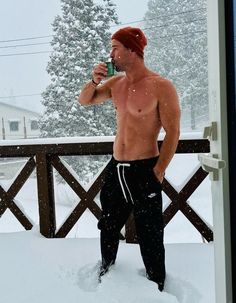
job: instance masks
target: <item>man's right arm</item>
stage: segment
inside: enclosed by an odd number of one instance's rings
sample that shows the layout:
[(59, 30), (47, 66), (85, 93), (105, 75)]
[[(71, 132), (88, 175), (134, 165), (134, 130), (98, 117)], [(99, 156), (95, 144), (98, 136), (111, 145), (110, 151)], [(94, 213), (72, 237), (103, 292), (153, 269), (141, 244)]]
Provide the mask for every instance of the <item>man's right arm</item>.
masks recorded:
[(87, 83), (86, 83), (84, 87), (83, 87), (79, 96), (78, 97), (78, 102), (82, 105), (91, 105), (101, 103), (104, 101), (109, 100), (111, 97), (111, 91), (109, 87), (106, 82), (103, 84), (98, 86), (91, 81)]
[(101, 81), (106, 78), (107, 74), (107, 69), (105, 64), (104, 63), (100, 63), (94, 67), (94, 69), (92, 73), (92, 79), (90, 82), (86, 83), (84, 87), (82, 89), (80, 94), (78, 98), (78, 102), (82, 105), (88, 105), (97, 104), (110, 99), (111, 97), (111, 88), (109, 84), (109, 83), (111, 79), (110, 79), (101, 85), (100, 84)]

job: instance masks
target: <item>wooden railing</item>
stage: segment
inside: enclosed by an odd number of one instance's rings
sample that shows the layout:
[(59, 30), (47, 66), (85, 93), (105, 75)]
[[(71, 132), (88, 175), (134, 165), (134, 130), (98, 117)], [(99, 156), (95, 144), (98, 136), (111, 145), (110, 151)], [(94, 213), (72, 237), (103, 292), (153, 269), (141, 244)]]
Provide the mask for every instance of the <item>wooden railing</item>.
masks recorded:
[[(57, 237), (65, 237), (80, 218), (86, 209), (89, 209), (98, 220), (101, 215), (101, 210), (94, 200), (104, 182), (104, 169), (99, 175), (89, 189), (85, 190), (83, 187), (63, 163), (59, 156), (90, 155), (101, 155), (112, 154), (112, 149), (113, 143), (111, 139), (105, 142), (96, 142), (96, 136), (83, 142), (79, 138), (73, 139), (71, 143), (63, 142), (56, 140), (52, 140), (47, 143), (47, 140), (27, 140), (19, 144), (13, 143), (4, 144), (2, 140), (0, 147), (0, 157), (7, 157), (28, 158), (26, 163), (7, 191), (0, 185), (0, 218), (8, 208), (27, 231), (33, 226), (27, 215), (17, 206), (14, 199), (33, 171), (36, 170), (38, 192), (39, 218), (40, 232), (46, 237), (50, 238)], [(213, 233), (209, 226), (203, 221), (187, 202), (188, 199), (206, 177), (207, 173), (200, 167), (178, 193), (165, 178), (163, 182), (163, 192), (170, 198), (171, 202), (167, 208), (163, 211), (165, 226), (168, 224), (178, 211), (182, 212), (204, 238), (208, 241), (213, 241)], [(53, 174), (54, 167), (78, 196), (80, 200), (77, 205), (62, 225), (57, 229), (56, 222)], [(208, 140), (200, 139), (192, 139), (190, 140), (180, 140), (177, 149), (177, 153), (205, 153), (209, 152), (209, 144)], [(126, 230), (125, 235), (126, 241), (131, 243), (136, 242), (135, 233), (135, 229), (132, 214), (126, 224)], [(158, 143), (161, 147), (162, 140)]]

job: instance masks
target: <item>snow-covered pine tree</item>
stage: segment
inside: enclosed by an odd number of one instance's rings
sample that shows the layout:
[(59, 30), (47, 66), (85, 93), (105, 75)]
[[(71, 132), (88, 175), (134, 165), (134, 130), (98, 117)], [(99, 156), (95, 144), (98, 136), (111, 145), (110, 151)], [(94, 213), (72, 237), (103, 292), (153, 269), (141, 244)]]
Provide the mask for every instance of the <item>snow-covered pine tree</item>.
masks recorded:
[(111, 35), (109, 30), (111, 25), (118, 22), (114, 4), (109, 0), (103, 0), (103, 5), (95, 4), (93, 0), (61, 0), (62, 16), (56, 16), (52, 26), (54, 32), (52, 42), (53, 50), (48, 64), (47, 71), (51, 78), (51, 83), (46, 89), (44, 93), (42, 102), (45, 107), (45, 111), (42, 118), (40, 125), (41, 132), (43, 137), (76, 136), (99, 135), (111, 135), (114, 130), (114, 125), (107, 125), (106, 118), (107, 110), (110, 114), (108, 103), (102, 106), (90, 107), (83, 107), (78, 104), (75, 99), (84, 83), (90, 79), (92, 70), (94, 64), (99, 62), (103, 58), (107, 58), (110, 48), (110, 39)]
[[(97, 135), (113, 135), (115, 127), (115, 121), (113, 109), (111, 103), (107, 102), (102, 105), (87, 107), (80, 106), (76, 100), (82, 87), (91, 77), (91, 73), (94, 65), (108, 57), (110, 50), (110, 25), (118, 23), (115, 7), (111, 0), (103, 0), (103, 4), (95, 4), (93, 0), (61, 0), (61, 8), (62, 12), (61, 16), (56, 16), (52, 25), (54, 32), (52, 42), (53, 50), (47, 67), (47, 71), (51, 78), (51, 82), (42, 95), (43, 99), (42, 102), (45, 107), (45, 110), (39, 123), (42, 137), (94, 136)], [(88, 166), (79, 164), (73, 167), (79, 172), (87, 173), (85, 167)]]
[(152, 69), (163, 76), (172, 80), (176, 86), (180, 96), (182, 112), (182, 129), (202, 129), (203, 125), (208, 124), (208, 96), (207, 51), (207, 30), (206, 7), (206, 0), (149, 0), (148, 5), (148, 9), (145, 15), (145, 30), (148, 40), (148, 45), (146, 51), (146, 64)]

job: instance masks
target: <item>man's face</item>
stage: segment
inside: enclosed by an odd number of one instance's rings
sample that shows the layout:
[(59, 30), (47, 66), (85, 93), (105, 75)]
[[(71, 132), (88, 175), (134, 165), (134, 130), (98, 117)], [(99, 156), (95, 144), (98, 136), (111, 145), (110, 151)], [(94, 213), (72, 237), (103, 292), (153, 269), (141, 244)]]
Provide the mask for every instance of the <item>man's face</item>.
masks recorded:
[(119, 71), (125, 71), (127, 66), (130, 62), (130, 59), (131, 51), (125, 47), (118, 41), (113, 39), (111, 43), (111, 47), (112, 49), (110, 55), (111, 58), (116, 70)]

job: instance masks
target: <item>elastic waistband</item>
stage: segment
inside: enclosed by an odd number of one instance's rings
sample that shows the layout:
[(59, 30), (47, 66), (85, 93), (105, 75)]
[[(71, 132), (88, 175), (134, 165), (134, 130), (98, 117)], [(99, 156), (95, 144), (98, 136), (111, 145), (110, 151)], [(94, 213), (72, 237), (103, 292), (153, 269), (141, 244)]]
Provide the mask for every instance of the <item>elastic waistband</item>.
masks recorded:
[(115, 165), (120, 164), (129, 164), (129, 166), (134, 168), (149, 167), (154, 167), (159, 157), (159, 156), (154, 157), (150, 158), (137, 160), (124, 161), (116, 160), (112, 155), (112, 159), (111, 160)]

